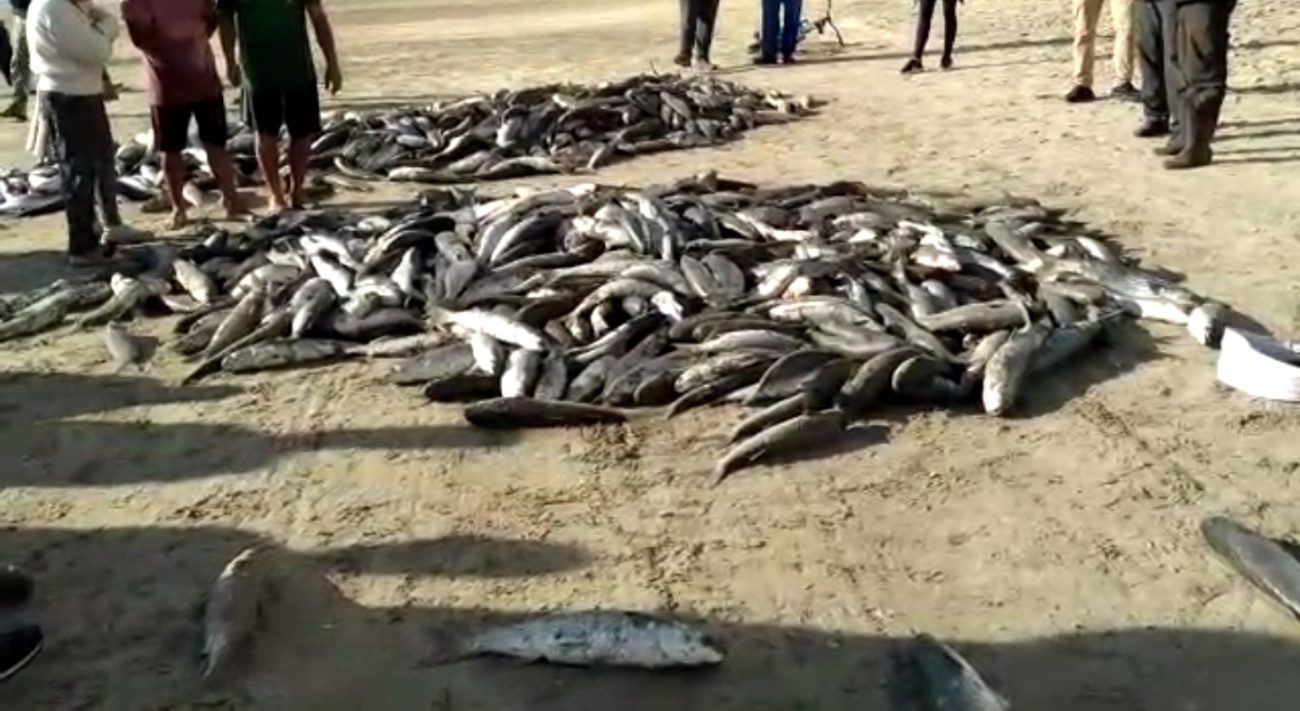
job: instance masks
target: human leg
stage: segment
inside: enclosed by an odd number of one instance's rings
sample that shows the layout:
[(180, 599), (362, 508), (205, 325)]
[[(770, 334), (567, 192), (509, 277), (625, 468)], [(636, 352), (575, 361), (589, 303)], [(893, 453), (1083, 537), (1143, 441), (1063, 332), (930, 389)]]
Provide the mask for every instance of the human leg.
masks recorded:
[(43, 101), (49, 110), (56, 140), (56, 149), (61, 176), (68, 235), (68, 254), (74, 257), (95, 256), (100, 246), (99, 237), (95, 229), (95, 182), (98, 157), (87, 119), (90, 98), (50, 93), (42, 95)]
[(958, 24), (957, 7), (959, 0), (943, 0), (944, 20), (944, 46), (941, 61), (941, 66), (946, 69), (952, 66), (953, 51), (958, 30)]

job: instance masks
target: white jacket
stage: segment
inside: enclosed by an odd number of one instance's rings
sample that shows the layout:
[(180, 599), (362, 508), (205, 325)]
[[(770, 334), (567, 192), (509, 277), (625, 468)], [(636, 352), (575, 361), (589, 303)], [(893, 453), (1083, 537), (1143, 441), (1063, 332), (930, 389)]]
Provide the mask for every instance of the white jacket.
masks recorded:
[(103, 73), (111, 55), (113, 44), (120, 32), (120, 24), (113, 14), (88, 4), (85, 11), (71, 0), (33, 0), (27, 14), (26, 30), (32, 71), (37, 77), (37, 91), (88, 96), (103, 94), (104, 89)]

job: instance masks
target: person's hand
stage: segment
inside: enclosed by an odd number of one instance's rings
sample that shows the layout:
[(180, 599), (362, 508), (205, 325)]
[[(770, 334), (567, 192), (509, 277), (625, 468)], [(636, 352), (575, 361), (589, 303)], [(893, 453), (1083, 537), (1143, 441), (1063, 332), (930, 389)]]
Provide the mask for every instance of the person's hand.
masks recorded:
[(341, 70), (339, 66), (335, 63), (329, 63), (326, 68), (324, 81), (324, 85), (331, 95), (337, 94), (341, 90), (343, 81)]
[(237, 88), (241, 86), (242, 80), (242, 73), (238, 62), (228, 61), (226, 65), (226, 72), (228, 81), (233, 88)]

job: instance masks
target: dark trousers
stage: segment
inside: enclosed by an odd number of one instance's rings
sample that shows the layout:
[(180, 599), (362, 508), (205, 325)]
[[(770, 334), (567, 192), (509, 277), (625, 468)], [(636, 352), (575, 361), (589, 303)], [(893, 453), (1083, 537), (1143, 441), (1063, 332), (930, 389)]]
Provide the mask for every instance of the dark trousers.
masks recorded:
[(1180, 120), (1201, 123), (1196, 139), (1207, 143), (1212, 139), (1226, 93), (1228, 70), (1229, 28), (1231, 13), (1235, 8), (1236, 0), (1177, 0), (1175, 51), (1179, 102), (1177, 110)]
[(688, 60), (692, 57), (692, 51), (700, 60), (709, 60), (719, 0), (679, 0), (681, 12), (681, 32), (679, 57)]
[[(939, 0), (920, 0), (913, 55), (918, 60), (923, 56), (930, 32), (934, 12)], [(958, 27), (957, 12), (957, 5), (959, 0), (942, 0), (944, 17), (944, 38), (943, 57), (951, 57)]]
[(122, 224), (116, 200), (116, 179), (113, 139), (102, 96), (75, 96), (49, 92), (44, 98), (49, 109), (61, 173), (68, 230), (70, 254), (84, 254), (97, 248), (100, 242), (95, 223), (95, 204), (98, 197), (105, 228)]
[(761, 39), (760, 37), (761, 57), (766, 60), (775, 60), (778, 54), (784, 57), (792, 57), (798, 44), (801, 19), (802, 0), (762, 0)]
[(1142, 81), (1142, 94), (1145, 116), (1152, 121), (1167, 121), (1176, 126), (1179, 122), (1176, 110), (1179, 95), (1178, 82), (1179, 77), (1175, 64), (1176, 22), (1176, 0), (1142, 0), (1135, 5), (1137, 44)]

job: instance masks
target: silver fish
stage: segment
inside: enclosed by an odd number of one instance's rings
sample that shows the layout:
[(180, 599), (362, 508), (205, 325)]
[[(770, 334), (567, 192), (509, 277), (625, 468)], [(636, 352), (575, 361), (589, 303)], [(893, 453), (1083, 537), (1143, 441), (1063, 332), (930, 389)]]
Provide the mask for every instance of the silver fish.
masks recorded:
[(264, 557), (257, 548), (249, 548), (239, 553), (222, 571), (212, 589), (205, 604), (203, 620), (203, 641), (201, 673), (205, 679), (216, 679), (237, 667), (248, 651), (260, 619), (265, 571), (262, 569)]
[(463, 644), (463, 653), (470, 655), (490, 654), (565, 665), (631, 667), (655, 669), (717, 665), (724, 660), (724, 651), (702, 631), (682, 622), (632, 612), (597, 610), (582, 612), (558, 613), (485, 631), (470, 638)]
[(345, 345), (336, 341), (293, 338), (295, 339), (276, 340), (253, 344), (231, 352), (222, 359), (221, 366), (224, 371), (234, 373), (255, 372), (311, 364), (336, 359), (346, 354)]
[(1010, 706), (1005, 699), (991, 689), (972, 666), (954, 650), (927, 635), (920, 635), (910, 641), (892, 645), (889, 651), (889, 667), (886, 684), (891, 711), (1008, 711)]
[(1039, 323), (1012, 334), (1004, 345), (996, 351), (987, 364), (984, 375), (982, 400), (986, 413), (998, 416), (1006, 415), (1015, 405), (1033, 358), (1047, 334), (1047, 330)]
[(720, 460), (714, 470), (714, 483), (718, 484), (734, 472), (774, 454), (781, 454), (820, 445), (840, 435), (844, 428), (844, 415), (837, 410), (823, 413), (806, 414), (780, 423), (736, 444)]
[(128, 366), (134, 367), (139, 372), (144, 372), (156, 348), (156, 341), (136, 336), (130, 333), (118, 323), (109, 323), (105, 328), (103, 336), (104, 342), (114, 365), (116, 373), (120, 373)]

